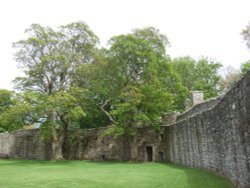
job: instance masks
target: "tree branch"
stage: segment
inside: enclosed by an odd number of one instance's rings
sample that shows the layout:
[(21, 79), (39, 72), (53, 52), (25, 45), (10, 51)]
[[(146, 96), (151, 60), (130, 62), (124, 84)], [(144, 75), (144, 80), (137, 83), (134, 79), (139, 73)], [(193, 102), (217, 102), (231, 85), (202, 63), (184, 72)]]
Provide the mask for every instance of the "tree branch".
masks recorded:
[(109, 98), (111, 99), (108, 99), (104, 101), (103, 100), (100, 107), (103, 112), (107, 115), (109, 119), (112, 123), (117, 124), (117, 123), (109, 113), (109, 111), (108, 113), (105, 109), (105, 106), (113, 99)]

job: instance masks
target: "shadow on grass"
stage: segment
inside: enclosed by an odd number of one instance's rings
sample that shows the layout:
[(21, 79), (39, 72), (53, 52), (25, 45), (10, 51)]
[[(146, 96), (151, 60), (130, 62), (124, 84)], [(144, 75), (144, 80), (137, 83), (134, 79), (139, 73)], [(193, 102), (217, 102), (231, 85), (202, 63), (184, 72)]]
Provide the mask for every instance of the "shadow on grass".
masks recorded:
[(176, 164), (168, 163), (160, 163), (164, 165), (165, 165), (169, 168), (171, 168), (175, 170), (180, 170), (184, 172), (186, 176), (188, 185), (193, 188), (209, 187), (218, 188), (235, 188), (235, 187), (232, 182), (231, 182), (227, 179), (221, 175), (218, 174), (214, 172), (209, 171), (205, 169), (192, 168)]

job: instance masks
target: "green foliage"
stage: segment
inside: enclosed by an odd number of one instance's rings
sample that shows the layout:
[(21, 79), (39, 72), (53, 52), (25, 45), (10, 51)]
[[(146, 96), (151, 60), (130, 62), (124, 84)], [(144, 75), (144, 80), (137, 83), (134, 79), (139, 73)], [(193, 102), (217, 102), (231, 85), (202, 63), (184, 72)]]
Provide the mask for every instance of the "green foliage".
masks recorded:
[(157, 72), (157, 76), (163, 88), (169, 93), (171, 93), (173, 97), (172, 98), (173, 102), (172, 103), (172, 108), (168, 111), (184, 111), (185, 109), (185, 102), (188, 96), (188, 90), (182, 83), (180, 77), (176, 72), (174, 69), (170, 58), (166, 58), (162, 61), (159, 61), (158, 63)]
[(234, 83), (238, 81), (240, 77), (240, 71), (231, 66), (228, 66), (223, 69), (222, 75), (219, 82), (219, 90), (222, 92), (224, 92), (230, 89), (234, 84)]
[(241, 64), (241, 69), (240, 67), (241, 75), (242, 75), (246, 73), (246, 72), (250, 70), (250, 60), (246, 61), (245, 63)]
[(3, 119), (1, 122), (1, 118), (2, 119), (4, 118), (4, 114), (6, 113), (13, 103), (13, 98), (12, 100), (13, 93), (12, 91), (4, 90), (5, 89), (0, 89), (0, 128), (0, 132), (4, 132), (6, 129), (6, 125), (3, 121)]
[(75, 96), (74, 95), (75, 92), (78, 92), (76, 94), (82, 93), (79, 88), (77, 91), (73, 91), (63, 92), (62, 91), (50, 96), (48, 96), (47, 101), (47, 105), (46, 105), (48, 109), (56, 113), (58, 117), (62, 122), (62, 123), (71, 122), (77, 121), (86, 115), (85, 113), (79, 104), (80, 104), (79, 98), (78, 98)]
[[(146, 126), (156, 126), (160, 124), (161, 116), (165, 113), (174, 110), (183, 110), (184, 103), (187, 93), (185, 88), (181, 84), (178, 77), (174, 72), (168, 58), (165, 53), (168, 42), (167, 38), (154, 28), (135, 29), (131, 34), (117, 36), (112, 38), (109, 43), (111, 46), (109, 50), (107, 50), (107, 59), (108, 63), (111, 67), (111, 71), (115, 71), (114, 77), (110, 80), (118, 81), (120, 87), (116, 87), (116, 96), (109, 95), (111, 108), (108, 113), (112, 118), (114, 124), (116, 124), (119, 130), (124, 129), (123, 131), (118, 131), (119, 133), (129, 134), (133, 135), (137, 127)], [(174, 96), (179, 99), (174, 100)]]
[(114, 67), (106, 61), (104, 51), (100, 50), (95, 52), (95, 56), (94, 63), (90, 64), (85, 64), (80, 67), (77, 71), (75, 83), (77, 85), (80, 87), (85, 88), (85, 94), (82, 98), (82, 104), (81, 104), (84, 108), (86, 112), (86, 117), (82, 118), (79, 125), (83, 128), (97, 127), (101, 127), (106, 126), (110, 124), (109, 118), (105, 112), (110, 110), (110, 104), (107, 104), (104, 106), (105, 101), (110, 99), (110, 102), (112, 102), (111, 99), (115, 100), (119, 94), (121, 86), (120, 83), (119, 76), (116, 71), (116, 67)]
[[(112, 136), (116, 138), (120, 136), (122, 136), (129, 133), (125, 132), (125, 131), (124, 127), (117, 125), (116, 126), (112, 126), (106, 129), (104, 132), (103, 136)], [(131, 129), (129, 130), (132, 131), (128, 134), (130, 135), (134, 135), (136, 132)]]
[(11, 106), (13, 102), (12, 103), (12, 98), (13, 92), (8, 90), (0, 89), (0, 113), (4, 112), (6, 110)]
[(93, 64), (82, 64), (77, 70), (74, 83), (80, 87), (85, 88), (86, 92), (84, 98), (82, 98), (84, 109), (86, 109), (87, 116), (81, 119), (81, 124), (88, 128), (91, 123), (95, 127), (105, 125), (117, 125), (108, 132), (116, 134), (135, 134), (137, 127), (146, 126), (155, 126), (159, 125), (162, 115), (166, 112), (174, 110), (184, 110), (184, 104), (187, 94), (187, 89), (183, 87), (178, 77), (171, 65), (170, 60), (166, 55), (166, 47), (168, 43), (166, 36), (160, 34), (158, 30), (149, 26), (148, 28), (138, 29), (134, 30), (131, 34), (115, 36), (109, 41), (110, 49), (105, 49), (95, 50)]
[[(243, 38), (243, 39), (246, 43), (248, 49), (250, 49), (250, 21), (249, 24), (242, 30), (241, 34)], [(250, 60), (246, 61), (245, 63), (241, 64), (241, 74), (245, 74), (250, 68)]]
[(0, 133), (6, 132), (4, 131), (6, 130), (2, 127), (0, 127)]
[(91, 63), (93, 60), (93, 52), (98, 41), (98, 39), (85, 23), (81, 22), (77, 22), (61, 27), (59, 31), (55, 31), (48, 27), (43, 27), (38, 24), (32, 24), (30, 29), (26, 31), (31, 35), (26, 40), (22, 40), (14, 43), (14, 47), (18, 49), (17, 53), (15, 55), (15, 59), (19, 62), (19, 66), (24, 70), (25, 77), (19, 78), (16, 79), (16, 88), (23, 90), (31, 90), (46, 93), (50, 95), (57, 91), (67, 90), (74, 77), (77, 67), (84, 63)]
[[(79, 100), (83, 97), (79, 96), (83, 93), (82, 89), (73, 87), (76, 79), (76, 72), (81, 65), (87, 63), (92, 63), (94, 59), (94, 52), (99, 39), (97, 37), (84, 22), (76, 22), (61, 27), (56, 31), (51, 28), (42, 26), (38, 24), (32, 24), (30, 28), (26, 31), (29, 36), (27, 39), (16, 42), (14, 46), (17, 50), (15, 58), (23, 70), (25, 75), (24, 77), (20, 77), (15, 80), (16, 88), (22, 91), (32, 91), (36, 95), (40, 95), (40, 104), (37, 99), (34, 103), (26, 103), (33, 106), (33, 114), (41, 116), (36, 119), (42, 126), (43, 132), (48, 132), (52, 139), (53, 143), (61, 144), (58, 148), (62, 146), (63, 140), (67, 130), (70, 127), (78, 127), (79, 119), (86, 115), (80, 101)], [(52, 156), (63, 158), (58, 154), (54, 153)], [(57, 150), (59, 153), (61, 150)]]
[[(51, 28), (42, 26), (38, 24), (32, 24), (30, 28), (26, 31), (30, 36), (26, 40), (22, 40), (14, 44), (14, 45), (18, 50), (15, 56), (16, 59), (19, 63), (20, 67), (24, 69), (25, 77), (15, 79), (17, 88), (25, 91), (30, 90), (36, 92), (42, 96), (40, 100), (44, 103), (36, 103), (36, 106), (40, 106), (44, 108), (42, 116), (46, 118), (51, 118), (48, 114), (49, 109), (55, 110), (55, 111), (59, 117), (56, 119), (67, 120), (67, 122), (74, 121), (85, 115), (78, 99), (82, 98), (78, 96), (83, 93), (80, 89), (72, 88), (72, 84), (74, 81), (77, 69), (84, 63), (91, 63), (93, 60), (93, 54), (95, 47), (98, 42), (98, 38), (96, 36), (84, 22), (76, 22), (63, 26), (61, 26), (58, 31), (55, 31)], [(65, 115), (66, 117), (61, 117)]]
[(170, 45), (168, 38), (163, 34), (161, 34), (159, 30), (153, 27), (145, 27), (147, 28), (139, 29), (135, 29), (132, 34), (137, 38), (143, 40), (143, 41), (147, 41), (148, 45), (150, 45), (151, 49), (153, 50), (154, 54), (164, 57), (166, 54), (166, 47)]
[(25, 76), (16, 79), (16, 87), (22, 91), (27, 91), (23, 97), (24, 104), (31, 106), (32, 112), (29, 112), (28, 107), (19, 107), (24, 109), (27, 121), (40, 123), (42, 130), (50, 133), (55, 136), (55, 128), (67, 130), (68, 127), (75, 128), (85, 128), (112, 125), (116, 125), (117, 130), (111, 131), (117, 134), (134, 134), (137, 127), (146, 126), (158, 126), (161, 122), (161, 117), (165, 112), (185, 110), (185, 101), (190, 90), (200, 90), (204, 91), (206, 99), (217, 95), (217, 85), (219, 77), (216, 72), (221, 65), (205, 58), (196, 61), (188, 57), (171, 60), (166, 53), (169, 42), (166, 36), (161, 34), (159, 30), (152, 27), (148, 27), (141, 29), (135, 29), (130, 34), (115, 36), (110, 39), (108, 49), (97, 49), (98, 38), (84, 22), (76, 22), (61, 27), (57, 30), (34, 23), (27, 31), (29, 37), (14, 44), (17, 50), (15, 57), (20, 67), (24, 70)]
[(193, 90), (197, 90), (205, 92), (204, 93), (205, 99), (211, 98), (217, 96), (218, 94), (218, 85), (220, 78), (219, 74), (218, 73), (218, 69), (222, 66), (221, 64), (207, 58), (202, 57), (202, 58), (197, 61), (189, 57), (182, 57), (173, 60), (173, 65), (174, 69), (178, 74), (181, 79), (182, 83), (189, 91)]
[(10, 131), (21, 128), (25, 125), (29, 125), (32, 120), (33, 117), (32, 116), (34, 108), (31, 104), (27, 103), (27, 101), (23, 99), (23, 96), (19, 95), (12, 99), (12, 105), (11, 105), (0, 114), (0, 124), (3, 129)]

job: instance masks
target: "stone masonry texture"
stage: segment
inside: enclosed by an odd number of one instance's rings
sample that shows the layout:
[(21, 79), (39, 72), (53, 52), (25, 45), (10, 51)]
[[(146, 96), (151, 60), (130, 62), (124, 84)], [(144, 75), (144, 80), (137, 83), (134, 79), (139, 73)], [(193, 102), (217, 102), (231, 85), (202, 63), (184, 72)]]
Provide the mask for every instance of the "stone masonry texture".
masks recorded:
[[(203, 108), (205, 104), (199, 109), (193, 110), (193, 113), (187, 112), (177, 118), (178, 122), (166, 128), (167, 148), (167, 161), (191, 167), (202, 168), (216, 172), (231, 180), (237, 187), (250, 188), (250, 72), (248, 72), (239, 82), (235, 84), (233, 88), (217, 101), (212, 101), (213, 105), (209, 105), (207, 110)], [(193, 108), (198, 108), (198, 106)]]

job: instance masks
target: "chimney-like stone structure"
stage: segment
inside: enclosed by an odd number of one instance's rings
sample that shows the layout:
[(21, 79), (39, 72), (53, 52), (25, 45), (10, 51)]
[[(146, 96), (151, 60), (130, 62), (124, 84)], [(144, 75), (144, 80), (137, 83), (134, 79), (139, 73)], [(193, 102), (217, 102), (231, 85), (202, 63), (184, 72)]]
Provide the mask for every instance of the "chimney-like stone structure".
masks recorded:
[(191, 108), (196, 105), (201, 103), (204, 102), (204, 96), (202, 91), (191, 91), (190, 94), (190, 96), (188, 100), (187, 101), (187, 109)]

